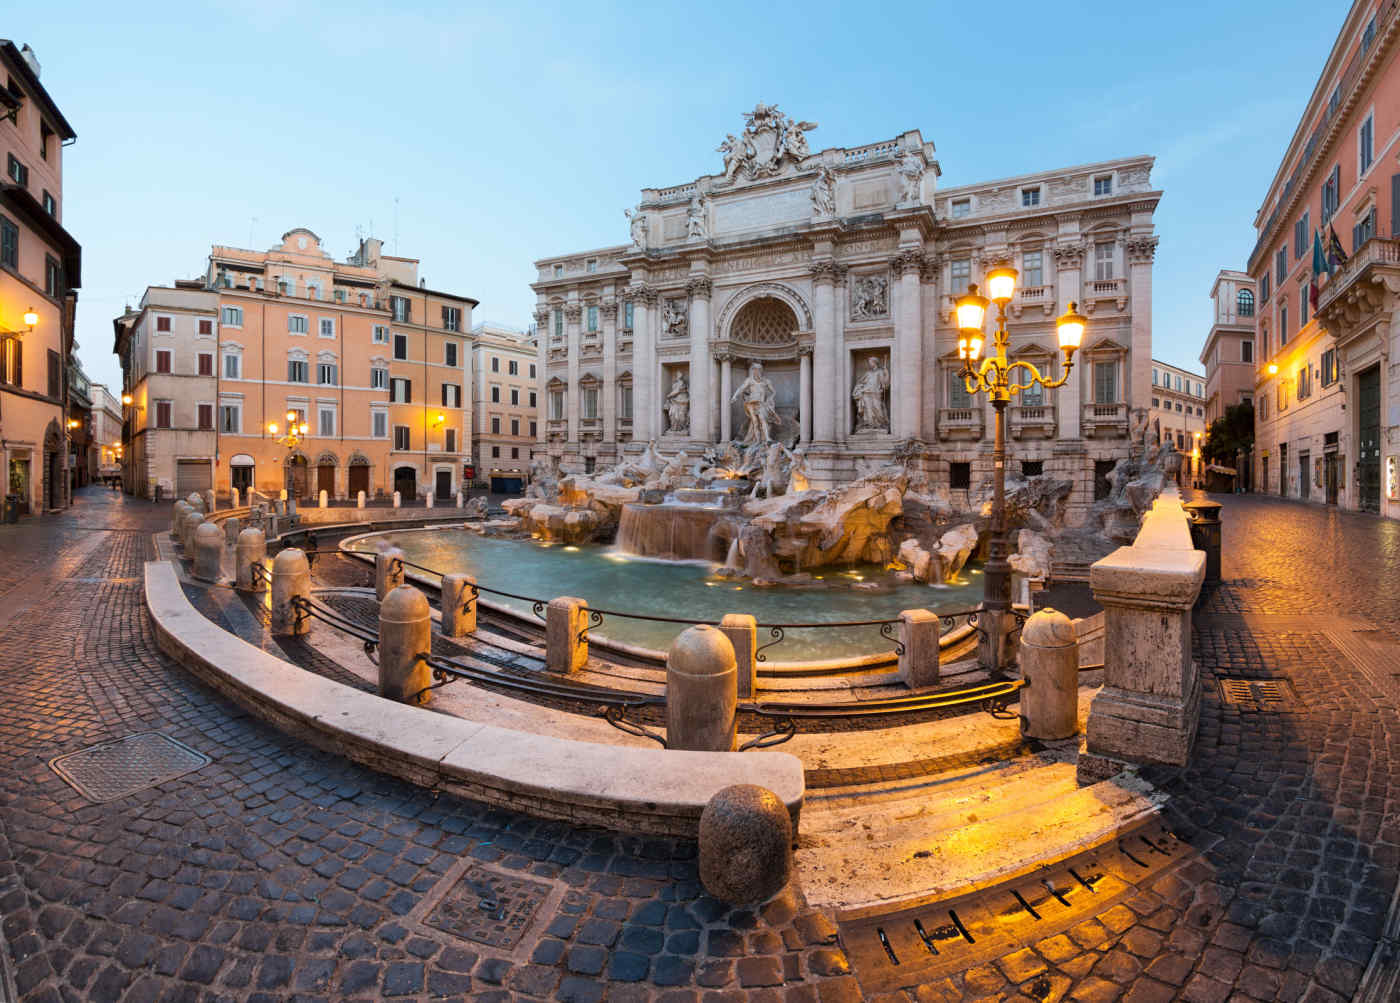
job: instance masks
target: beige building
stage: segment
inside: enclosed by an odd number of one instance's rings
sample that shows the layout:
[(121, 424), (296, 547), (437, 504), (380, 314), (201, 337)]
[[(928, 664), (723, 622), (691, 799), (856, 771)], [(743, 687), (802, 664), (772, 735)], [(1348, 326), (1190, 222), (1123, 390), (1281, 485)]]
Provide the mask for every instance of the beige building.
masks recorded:
[(1199, 357), (1205, 369), (1206, 398), (1205, 411), (1206, 427), (1223, 416), (1227, 408), (1244, 403), (1253, 404), (1256, 372), (1255, 349), (1256, 295), (1254, 282), (1247, 273), (1226, 269), (1219, 272), (1211, 290), (1213, 322)]
[(91, 408), (92, 436), (96, 452), (97, 469), (92, 472), (97, 476), (121, 465), (123, 410), (120, 399), (103, 384), (91, 384)]
[(1199, 473), (1199, 448), (1206, 426), (1205, 411), (1206, 389), (1204, 376), (1154, 359), (1152, 363), (1150, 422), (1158, 442), (1171, 442), (1184, 457), (1181, 470), (1183, 483), (1193, 483)]
[[(211, 487), (225, 495), (233, 488), (311, 500), (323, 489), (331, 499), (386, 496), (396, 490), (408, 501), (432, 491), (445, 500), (459, 489), (471, 426), (468, 367), (472, 298), (432, 290), (418, 277), (418, 260), (384, 255), (380, 241), (368, 238), (343, 263), (330, 257), (313, 231), (297, 227), (266, 252), (214, 245), (204, 278), (149, 289), (141, 309), (116, 320), (116, 342), (132, 401), (127, 459), (131, 489), (150, 496), (159, 485), (179, 493)], [(286, 442), (289, 424), (298, 429), (297, 442)]]
[(64, 204), (62, 178), (65, 149), (77, 136), (40, 81), (40, 65), (29, 48), (0, 38), (0, 72), (8, 86), (0, 86), (0, 157), (6, 162), (0, 182), (0, 468), (6, 473), (0, 499), (10, 499), (22, 515), (60, 509), (69, 504), (70, 460), (67, 368), (73, 349), (74, 320), (81, 269), (81, 248), (62, 224)]
[(757, 392), (771, 397), (773, 437), (802, 446), (813, 485), (827, 486), (857, 477), (862, 464), (907, 456), (937, 481), (968, 489), (992, 476), (993, 411), (985, 397), (968, 398), (959, 379), (953, 301), (997, 263), (1010, 262), (1020, 271), (1020, 288), (1010, 308), (1011, 352), (1058, 376), (1055, 318), (1074, 300), (1089, 319), (1084, 344), (1065, 389), (1021, 396), (1008, 414), (1013, 470), (1072, 479), (1071, 515), (1110, 490), (1105, 476), (1126, 453), (1130, 428), (1146, 420), (1150, 396), (1152, 267), (1157, 241), (1152, 217), (1161, 194), (1150, 184), (1151, 157), (1134, 157), (941, 190), (935, 147), (916, 130), (854, 148), (809, 149), (806, 134), (816, 127), (760, 104), (725, 142), (722, 170), (671, 187), (645, 189), (630, 216), (631, 243), (538, 260), (534, 284), (545, 409), (540, 446), (567, 469), (585, 470), (656, 442), (666, 452), (696, 456), (714, 443), (752, 438), (745, 406)]
[(474, 468), (474, 482), (496, 493), (516, 493), (522, 491), (528, 479), (533, 448), (538, 435), (540, 381), (535, 337), (528, 332), (493, 323), (482, 323), (473, 328), (473, 362), (475, 419), (473, 424), (472, 461)]

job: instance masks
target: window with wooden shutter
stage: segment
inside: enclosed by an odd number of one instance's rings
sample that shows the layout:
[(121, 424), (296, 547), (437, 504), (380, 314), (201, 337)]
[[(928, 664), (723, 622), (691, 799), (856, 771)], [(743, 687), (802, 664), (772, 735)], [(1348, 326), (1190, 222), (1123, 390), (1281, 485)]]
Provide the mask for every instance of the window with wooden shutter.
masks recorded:
[(49, 350), (47, 354), (48, 368), (48, 397), (58, 399), (62, 396), (62, 371), (61, 358), (57, 352)]
[(162, 429), (169, 429), (172, 425), (172, 405), (170, 401), (156, 401), (156, 427)]
[(156, 373), (169, 374), (172, 370), (172, 353), (168, 350), (157, 350), (156, 355)]
[(212, 353), (200, 353), (198, 356), (198, 375), (203, 376), (213, 376), (213, 357)]
[(198, 319), (198, 334), (204, 336), (208, 336), (213, 334), (212, 319), (206, 318)]
[(1400, 174), (1393, 174), (1391, 180), (1391, 206), (1392, 216), (1390, 233), (1393, 239), (1400, 235)]
[(445, 429), (445, 440), (444, 447), (446, 452), (452, 453), (456, 452), (456, 429)]
[(197, 404), (197, 421), (198, 429), (203, 430), (212, 430), (213, 426), (213, 404)]
[(156, 319), (156, 331), (167, 333), (172, 331), (171, 318), (167, 316), (158, 316)]

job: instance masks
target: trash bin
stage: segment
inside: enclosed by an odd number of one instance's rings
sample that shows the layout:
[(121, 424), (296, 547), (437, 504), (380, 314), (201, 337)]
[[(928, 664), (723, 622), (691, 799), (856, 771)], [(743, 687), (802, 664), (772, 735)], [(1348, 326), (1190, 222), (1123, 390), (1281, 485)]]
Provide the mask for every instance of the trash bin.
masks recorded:
[(5, 523), (15, 523), (18, 521), (20, 504), (21, 499), (19, 495), (11, 493), (4, 496), (3, 505), (0, 509), (0, 518)]
[(1222, 525), (1220, 517), (1221, 504), (1213, 501), (1199, 501), (1185, 504), (1184, 507), (1190, 515), (1190, 531), (1194, 547), (1206, 554), (1206, 566), (1205, 583), (1209, 584), (1218, 583), (1221, 579), (1221, 559)]

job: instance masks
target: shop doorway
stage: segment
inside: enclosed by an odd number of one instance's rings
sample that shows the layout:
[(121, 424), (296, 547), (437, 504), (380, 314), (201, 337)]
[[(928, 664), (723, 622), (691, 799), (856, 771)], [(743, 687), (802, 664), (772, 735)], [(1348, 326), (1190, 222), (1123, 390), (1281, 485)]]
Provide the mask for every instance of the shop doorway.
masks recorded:
[(297, 455), (288, 458), (286, 464), (284, 486), (290, 498), (301, 500), (305, 498), (308, 490), (308, 462), (304, 456)]
[(416, 468), (403, 466), (395, 469), (394, 474), (394, 490), (400, 494), (402, 503), (412, 502), (417, 497), (416, 476)]
[(317, 491), (326, 491), (328, 499), (335, 499), (335, 466), (324, 462), (317, 466)]
[(1380, 411), (1380, 368), (1377, 364), (1357, 376), (1358, 426), (1357, 485), (1358, 495), (1358, 507), (1364, 511), (1379, 512), (1381, 488)]
[(370, 487), (369, 466), (365, 464), (352, 464), (349, 468), (349, 497), (357, 500), (359, 491), (364, 491), (368, 498), (370, 494)]
[(437, 500), (442, 501), (450, 500), (452, 497), (451, 472), (447, 470), (439, 470), (435, 472), (435, 495)]

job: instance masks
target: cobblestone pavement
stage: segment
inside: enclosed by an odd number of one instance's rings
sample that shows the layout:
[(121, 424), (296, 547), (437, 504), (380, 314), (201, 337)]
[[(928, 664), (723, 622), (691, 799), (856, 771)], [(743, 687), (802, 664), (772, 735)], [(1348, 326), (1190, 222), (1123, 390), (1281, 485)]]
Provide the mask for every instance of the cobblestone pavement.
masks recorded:
[[(274, 731), (203, 689), (156, 651), (141, 605), (139, 578), (150, 532), (167, 525), (167, 509), (88, 489), (66, 516), (0, 529), (0, 673), (6, 705), (0, 716), (0, 924), (20, 999), (230, 1000), (424, 998), (605, 1000), (862, 1000), (830, 917), (806, 908), (796, 890), (756, 911), (730, 909), (702, 894), (691, 843), (568, 827), (457, 800), (380, 777)], [(1400, 793), (1389, 758), (1398, 735), (1395, 678), (1356, 664), (1366, 651), (1394, 651), (1400, 600), (1394, 585), (1400, 525), (1253, 497), (1225, 499), (1226, 583), (1206, 598), (1194, 640), (1206, 690), (1195, 763), (1187, 770), (1151, 770), (1151, 779), (1172, 793), (1170, 824), (1199, 850), (1184, 865), (1068, 931), (930, 985), (912, 986), (888, 999), (1349, 999), (1378, 945), (1400, 867)], [(209, 766), (107, 804), (84, 799), (48, 767), (53, 757), (106, 740), (157, 730), (211, 757)], [(538, 882), (543, 900), (515, 946), (488, 947), (449, 934), (437, 899), (466, 869), (467, 882), (512, 877)], [(1285, 682), (1287, 705), (1262, 709), (1222, 701), (1220, 676)], [(1333, 612), (1366, 622), (1344, 636), (1328, 623)]]

